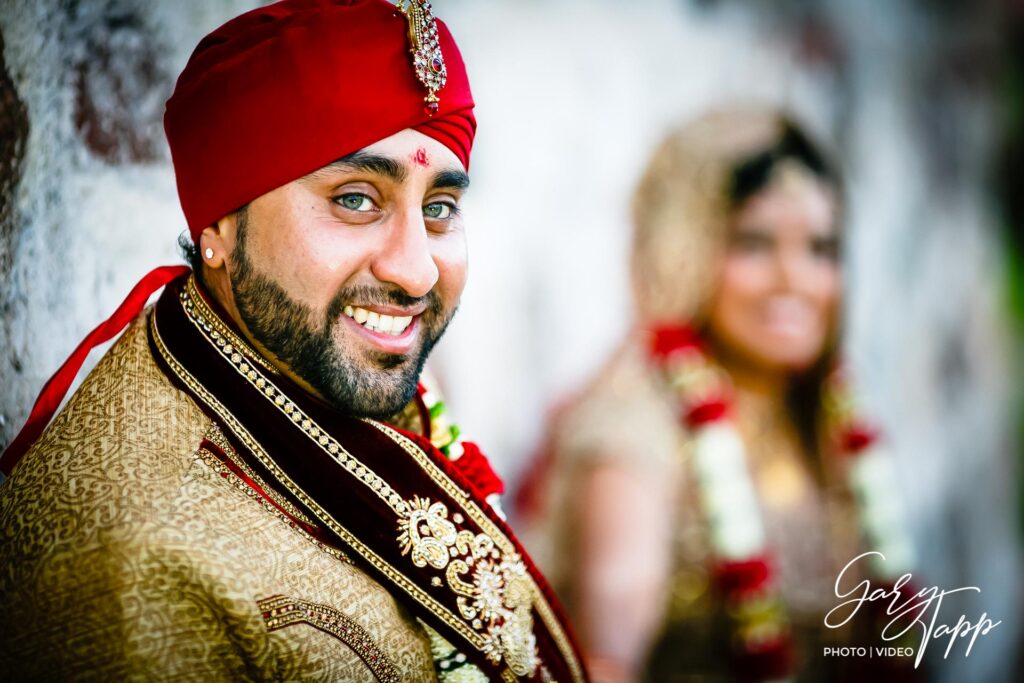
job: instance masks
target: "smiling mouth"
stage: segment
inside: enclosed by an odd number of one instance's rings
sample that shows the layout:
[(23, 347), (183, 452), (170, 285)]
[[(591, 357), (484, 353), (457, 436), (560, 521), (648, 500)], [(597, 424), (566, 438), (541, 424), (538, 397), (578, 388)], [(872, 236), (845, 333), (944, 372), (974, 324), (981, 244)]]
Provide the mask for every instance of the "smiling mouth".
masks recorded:
[(382, 314), (359, 307), (348, 305), (343, 308), (344, 315), (350, 318), (368, 330), (378, 333), (397, 337), (403, 334), (413, 321), (414, 316), (395, 316)]
[(764, 319), (768, 329), (777, 333), (792, 336), (807, 334), (816, 327), (817, 318), (812, 307), (801, 301), (787, 297), (774, 300), (766, 307)]

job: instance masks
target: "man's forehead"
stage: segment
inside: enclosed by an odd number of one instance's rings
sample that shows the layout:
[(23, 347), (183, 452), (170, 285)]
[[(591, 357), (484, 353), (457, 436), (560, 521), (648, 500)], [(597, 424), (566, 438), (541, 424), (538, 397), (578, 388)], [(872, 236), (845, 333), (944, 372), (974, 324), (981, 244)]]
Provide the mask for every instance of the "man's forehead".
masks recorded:
[(312, 173), (309, 177), (315, 179), (322, 179), (331, 178), (337, 175), (359, 171), (365, 172), (386, 177), (399, 182), (404, 182), (408, 177), (408, 169), (399, 159), (364, 148), (340, 158)]
[(397, 135), (346, 155), (307, 176), (311, 180), (327, 180), (346, 173), (361, 172), (383, 177), (396, 182), (405, 182), (415, 173), (429, 173), (432, 177), (431, 185), (461, 189), (469, 186), (469, 178), (458, 158), (445, 147), (417, 133), (421, 140), (408, 136), (403, 140), (396, 140)]
[(421, 167), (436, 170), (451, 168), (461, 170), (466, 170), (459, 158), (444, 144), (416, 130), (405, 129), (365, 146), (353, 154), (348, 155), (337, 161), (343, 161), (354, 156), (365, 158), (371, 157), (391, 159), (410, 170), (414, 167)]

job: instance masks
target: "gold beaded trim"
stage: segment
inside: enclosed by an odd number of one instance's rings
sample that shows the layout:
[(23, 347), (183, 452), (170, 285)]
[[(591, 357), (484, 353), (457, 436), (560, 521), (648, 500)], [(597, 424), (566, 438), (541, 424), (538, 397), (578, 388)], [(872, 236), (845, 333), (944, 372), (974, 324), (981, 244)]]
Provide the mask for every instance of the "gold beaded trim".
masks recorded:
[(256, 363), (273, 374), (278, 375), (279, 371), (260, 354), (250, 348), (246, 342), (225, 325), (218, 315), (211, 309), (197, 287), (194, 275), (190, 275), (184, 289), (188, 293), (187, 298), (190, 305), (199, 310), (208, 327), (208, 332), (215, 332), (222, 338), (226, 339), (230, 347), (228, 353), (238, 352), (245, 355), (248, 360)]
[[(341, 551), (321, 542), (299, 526), (283, 512), (264, 498), (233, 471), (218, 457), (205, 447), (201, 447), (197, 452), (201, 460), (215, 472), (229, 482), (232, 487), (240, 491), (257, 503), (266, 511), (285, 523), (307, 541), (325, 553), (347, 564), (352, 564), (351, 559)], [(262, 483), (256, 480), (259, 485), (266, 490)], [(241, 468), (243, 464), (233, 460)], [(216, 430), (216, 425), (211, 426)]]
[(196, 301), (201, 299), (194, 285), (194, 277), (190, 277), (180, 296), (185, 311), (189, 318), (212, 343), (215, 349), (256, 389), (261, 393), (325, 452), (340, 465), (358, 479), (363, 482), (400, 516), (408, 511), (408, 505), (386, 482), (364, 466), (332, 437), (318, 427), (313, 420), (283, 392), (270, 381), (261, 375), (252, 361), (256, 355), (245, 342), (219, 324), (214, 313), (207, 308), (203, 311)]
[[(386, 434), (402, 447), (427, 473), (442, 488), (455, 500), (460, 500), (469, 516), (498, 547), (504, 554), (514, 556), (518, 559), (514, 545), (488, 517), (468, 494), (454, 484), (426, 455), (414, 442), (385, 423), (366, 418), (363, 420)], [(574, 681), (584, 680), (582, 667), (578, 661), (570, 641), (553, 609), (527, 572), (533, 603), (541, 619), (552, 635), (562, 655), (571, 669)], [(462, 522), (460, 513), (455, 513), (452, 520), (458, 523)], [(441, 585), (440, 578), (434, 577), (434, 585)]]
[(337, 522), (310, 496), (279, 468), (276, 463), (234, 415), (187, 370), (170, 352), (160, 334), (156, 315), (151, 313), (149, 320), (151, 335), (158, 352), (174, 374), (197, 396), (219, 416), (220, 420), (271, 473), (276, 481), (283, 486), (314, 514), (319, 521), (362, 557), (412, 598), (432, 613), (437, 614), (446, 624), (479, 649), (483, 647), (483, 638), (457, 617), (446, 607), (396, 569)]
[[(223, 451), (244, 474), (261, 488), (270, 499), (293, 518), (310, 525), (315, 524), (306, 515), (274, 489), (267, 486), (263, 480), (242, 460), (238, 458), (236, 452), (216, 423), (212, 422), (209, 429), (204, 437)], [(253, 490), (239, 478), (224, 464), (220, 463), (220, 467), (216, 467), (218, 472), (227, 471), (248, 489)], [(219, 463), (220, 459), (211, 453), (211, 454)]]
[[(423, 502), (404, 500), (383, 480), (317, 426), (315, 422), (268, 379), (260, 374), (252, 361), (263, 367), (269, 366), (249, 345), (225, 326), (205, 303), (196, 288), (194, 276), (190, 276), (179, 297), (188, 318), (243, 378), (270, 400), (325, 452), (377, 494), (398, 516), (404, 527)], [(422, 604), (436, 614), (495, 662), (500, 661), (503, 655), (511, 658), (512, 669), (519, 675), (531, 675), (539, 663), (533, 646), (532, 630), (520, 605), (509, 605), (518, 617), (506, 629), (469, 616), (471, 611), (460, 605), (463, 621), (405, 577), (339, 525), (280, 470), (246, 431), (247, 439), (229, 425), (283, 485), (308, 507), (333, 531)], [(415, 443), (386, 424), (370, 419), (364, 420), (394, 440), (454, 500), (458, 500), (489, 541), (500, 553), (497, 560), (507, 567), (507, 574), (525, 577), (516, 581), (526, 591), (570, 667), (575, 681), (583, 681), (582, 668), (576, 658), (568, 638), (547, 602), (519, 558), (514, 545), (486, 515), (470, 496), (443, 473)], [(453, 566), (465, 572), (459, 556), (473, 553), (460, 553), (453, 543), (450, 549), (453, 561), (444, 575), (450, 588), (466, 598), (467, 586), (451, 570)], [(193, 390), (209, 398), (226, 413), (226, 409), (192, 378)], [(456, 511), (452, 520), (461, 524), (463, 516)], [(169, 360), (169, 364), (188, 374), (180, 364)], [(432, 585), (439, 586), (439, 577), (433, 577)], [(510, 650), (508, 641), (519, 641)], [(155, 315), (150, 317), (156, 334)], [(158, 343), (162, 356), (167, 349)], [(241, 426), (232, 416), (232, 422)]]
[(398, 668), (377, 644), (366, 630), (353, 620), (339, 611), (329, 606), (304, 600), (278, 595), (258, 600), (257, 605), (261, 612), (268, 631), (271, 632), (304, 622), (336, 637), (356, 652), (381, 683), (400, 683), (401, 679)]

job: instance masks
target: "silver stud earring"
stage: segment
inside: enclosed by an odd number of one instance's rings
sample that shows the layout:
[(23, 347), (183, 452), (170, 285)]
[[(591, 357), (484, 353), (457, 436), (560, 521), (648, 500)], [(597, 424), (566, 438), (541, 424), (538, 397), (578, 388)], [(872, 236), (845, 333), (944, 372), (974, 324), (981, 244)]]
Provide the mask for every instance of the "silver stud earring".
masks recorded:
[(207, 247), (204, 252), (205, 257), (208, 259), (212, 259), (214, 255), (214, 251), (211, 247)]

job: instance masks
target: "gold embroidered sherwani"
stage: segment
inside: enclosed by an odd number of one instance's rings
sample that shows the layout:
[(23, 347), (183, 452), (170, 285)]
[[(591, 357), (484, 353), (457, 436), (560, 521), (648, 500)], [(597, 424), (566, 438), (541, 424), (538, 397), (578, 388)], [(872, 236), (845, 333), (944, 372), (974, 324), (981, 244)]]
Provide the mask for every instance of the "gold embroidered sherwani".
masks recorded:
[(549, 587), (473, 478), (473, 459), (450, 460), (430, 440), (430, 413), (419, 396), (412, 405), (419, 427), (398, 419), (391, 424), (344, 414), (294, 385), (250, 345), (189, 275), (170, 283), (151, 311), (134, 324), (94, 370), (66, 408), (20, 461), (12, 455), (13, 476), (0, 487), (0, 623), (15, 625), (12, 636), (0, 640), (0, 679), (125, 679), (422, 681), (586, 681), (578, 652)]
[[(427, 630), (401, 607), (387, 590), (334, 550), (301, 531), (199, 445), (220, 440), (218, 429), (191, 399), (174, 387), (156, 365), (140, 318), (101, 361), (50, 428), (0, 487), (0, 680), (270, 680), (423, 681), (436, 679)], [(284, 616), (263, 616), (276, 608)]]

